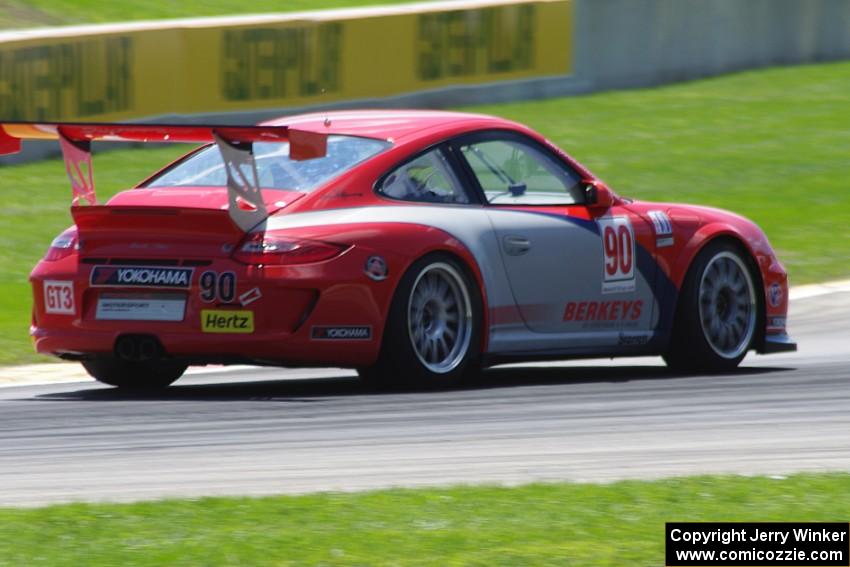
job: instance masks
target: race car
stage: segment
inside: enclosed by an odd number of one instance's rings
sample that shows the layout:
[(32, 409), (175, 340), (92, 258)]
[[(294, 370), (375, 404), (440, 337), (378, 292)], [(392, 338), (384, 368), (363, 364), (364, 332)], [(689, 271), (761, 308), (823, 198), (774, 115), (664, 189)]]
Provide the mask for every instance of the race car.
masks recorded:
[[(797, 349), (786, 332), (788, 276), (760, 228), (734, 213), (699, 206), (645, 202), (622, 197), (552, 142), (521, 124), (490, 116), (445, 111), (331, 111), (286, 117), (255, 126), (40, 123), (4, 123), (0, 132), (0, 153), (16, 152), (27, 137), (59, 140), (73, 190), (73, 226), (57, 236), (31, 274), (34, 303), (31, 332), (36, 351), (80, 362), (96, 380), (124, 388), (163, 388), (178, 379), (189, 365), (232, 364), (351, 367), (372, 384), (447, 386), (494, 364), (532, 360), (659, 355), (677, 371), (719, 372), (736, 368), (750, 349), (763, 354)], [(94, 141), (197, 142), (201, 146), (129, 189), (98, 205), (92, 178), (90, 142)]]

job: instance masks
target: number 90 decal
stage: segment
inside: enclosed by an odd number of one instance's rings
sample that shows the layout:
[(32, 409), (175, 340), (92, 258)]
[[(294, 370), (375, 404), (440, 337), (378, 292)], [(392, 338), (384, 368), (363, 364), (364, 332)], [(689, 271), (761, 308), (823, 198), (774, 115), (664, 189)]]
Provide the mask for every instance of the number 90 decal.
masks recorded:
[(603, 282), (602, 289), (603, 293), (627, 293), (635, 290), (635, 247), (633, 227), (627, 217), (598, 218), (599, 229), (602, 239), (603, 261)]
[(217, 301), (221, 303), (231, 303), (235, 299), (236, 291), (236, 274), (233, 272), (227, 272), (219, 273), (212, 271), (206, 271), (201, 274), (199, 281), (200, 297), (203, 302), (209, 303)]

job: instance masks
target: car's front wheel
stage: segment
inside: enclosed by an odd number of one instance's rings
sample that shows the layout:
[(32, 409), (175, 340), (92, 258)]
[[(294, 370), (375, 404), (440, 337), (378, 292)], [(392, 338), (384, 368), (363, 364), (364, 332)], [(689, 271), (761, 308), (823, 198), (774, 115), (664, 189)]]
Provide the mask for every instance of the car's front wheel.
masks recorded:
[(103, 358), (83, 361), (82, 365), (91, 376), (100, 382), (123, 389), (142, 390), (153, 390), (167, 387), (182, 376), (186, 369), (187, 365), (172, 361), (164, 361), (129, 362), (111, 358)]
[(479, 367), (483, 311), (481, 295), (467, 268), (450, 254), (437, 253), (426, 256), (414, 263), (403, 277), (395, 293), (384, 334), (379, 362), (374, 366), (360, 371), (361, 377), (372, 385), (442, 387), (456, 383), (476, 372)]
[(687, 275), (681, 291), (670, 348), (663, 358), (672, 369), (689, 372), (700, 371), (715, 372), (731, 370), (739, 365), (752, 344), (759, 318), (759, 306), (752, 272), (741, 252), (732, 243), (721, 241), (706, 246), (696, 257)]

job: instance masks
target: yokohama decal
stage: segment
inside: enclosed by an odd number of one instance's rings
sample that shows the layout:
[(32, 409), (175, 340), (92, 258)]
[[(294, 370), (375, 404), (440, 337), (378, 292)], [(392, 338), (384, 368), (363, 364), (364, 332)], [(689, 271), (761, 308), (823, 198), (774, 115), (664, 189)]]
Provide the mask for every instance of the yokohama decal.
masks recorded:
[(190, 287), (193, 268), (140, 267), (95, 266), (91, 273), (90, 281), (91, 287), (125, 287), (174, 288), (186, 289)]
[(337, 327), (329, 326), (314, 326), (311, 330), (311, 338), (314, 340), (370, 340), (372, 336), (372, 330), (371, 326), (341, 326)]
[(635, 292), (635, 248), (634, 231), (630, 221), (627, 217), (611, 217), (597, 219), (602, 237), (603, 265), (602, 294)]

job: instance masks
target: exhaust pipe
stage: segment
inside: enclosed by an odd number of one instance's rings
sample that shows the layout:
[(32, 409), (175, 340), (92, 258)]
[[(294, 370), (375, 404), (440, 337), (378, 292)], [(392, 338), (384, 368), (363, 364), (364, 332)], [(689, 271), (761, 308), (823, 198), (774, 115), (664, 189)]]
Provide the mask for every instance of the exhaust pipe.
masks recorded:
[(159, 359), (163, 353), (163, 349), (157, 338), (151, 335), (122, 335), (116, 341), (114, 351), (116, 357), (120, 360), (127, 362), (149, 362)]
[(137, 356), (139, 361), (150, 361), (159, 357), (159, 346), (157, 340), (151, 337), (143, 336), (138, 339), (137, 344)]
[(135, 361), (137, 356), (138, 349), (137, 348), (137, 344), (134, 338), (129, 336), (125, 336), (120, 338), (116, 341), (115, 350), (115, 354), (118, 359), (125, 361)]

